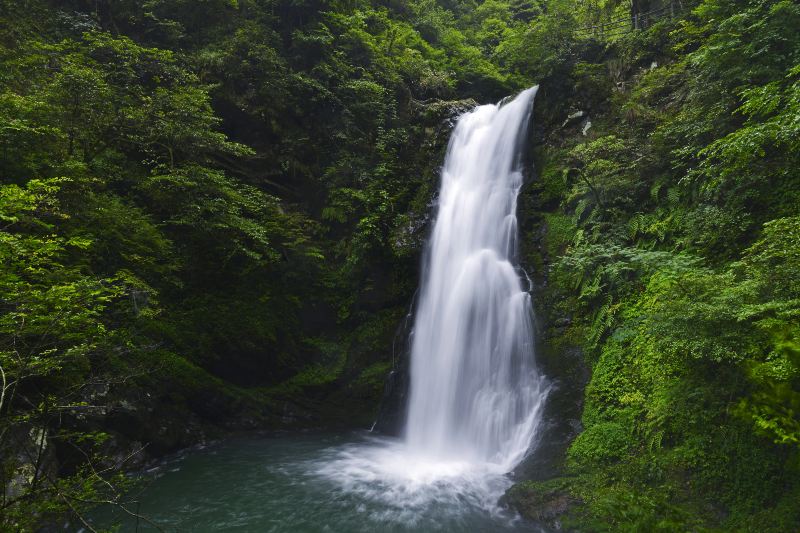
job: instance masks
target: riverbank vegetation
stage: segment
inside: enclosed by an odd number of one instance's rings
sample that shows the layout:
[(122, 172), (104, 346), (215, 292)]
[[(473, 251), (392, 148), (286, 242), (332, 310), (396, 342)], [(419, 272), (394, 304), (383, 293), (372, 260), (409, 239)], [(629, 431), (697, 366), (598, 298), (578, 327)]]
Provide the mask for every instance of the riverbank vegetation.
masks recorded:
[(671, 531), (700, 530), (787, 531), (797, 529), (800, 488), (797, 483), (800, 384), (798, 312), (798, 162), (800, 82), (798, 75), (800, 11), (793, 2), (703, 2), (677, 20), (661, 19), (645, 30), (608, 39), (599, 55), (576, 58), (572, 75), (591, 128), (583, 134), (562, 135), (554, 131), (543, 150), (542, 186), (556, 207), (547, 220), (551, 248), (555, 249), (550, 280), (562, 298), (556, 305), (572, 322), (560, 336), (578, 340), (591, 374), (585, 393), (581, 431), (566, 453), (563, 478), (515, 487), (520, 502), (535, 499), (534, 514), (567, 497), (576, 503), (570, 523), (581, 530)]
[[(410, 2), (351, 0), (0, 1), (0, 367), (0, 454), (4, 487), (1, 527), (24, 531), (69, 513), (75, 521), (96, 501), (124, 502), (120, 472), (163, 454), (238, 428), (343, 426), (371, 421), (381, 397), (384, 375), (402, 356), (398, 331), (417, 286), (417, 264), (451, 119), (476, 102), (492, 101), (539, 82), (533, 140), (535, 167), (525, 197), (536, 205), (524, 234), (542, 237), (526, 256), (541, 285), (543, 343), (579, 348), (591, 376), (585, 390), (582, 427), (554, 477), (518, 484), (509, 496), (525, 513), (587, 531), (713, 530), (788, 531), (798, 528), (800, 456), (800, 251), (800, 43), (800, 8), (786, 0), (705, 0), (635, 8), (620, 2), (417, 0)], [(553, 502), (568, 503), (549, 519), (543, 508)]]

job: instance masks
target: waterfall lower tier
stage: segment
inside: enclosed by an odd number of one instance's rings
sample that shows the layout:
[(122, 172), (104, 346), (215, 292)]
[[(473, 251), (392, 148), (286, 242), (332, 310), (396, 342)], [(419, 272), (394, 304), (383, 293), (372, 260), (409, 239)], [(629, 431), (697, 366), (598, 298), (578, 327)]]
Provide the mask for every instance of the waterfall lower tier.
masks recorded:
[(483, 105), (460, 117), (451, 138), (442, 172), (437, 215), (424, 260), (420, 295), (412, 334), (410, 399), (405, 439), (410, 449), (427, 456), (490, 463), (507, 472), (523, 458), (535, 435), (546, 390), (534, 364), (534, 338), (531, 303), (515, 265), (517, 233), (517, 197), (522, 186), (521, 155), (536, 92), (536, 86), (499, 105)]

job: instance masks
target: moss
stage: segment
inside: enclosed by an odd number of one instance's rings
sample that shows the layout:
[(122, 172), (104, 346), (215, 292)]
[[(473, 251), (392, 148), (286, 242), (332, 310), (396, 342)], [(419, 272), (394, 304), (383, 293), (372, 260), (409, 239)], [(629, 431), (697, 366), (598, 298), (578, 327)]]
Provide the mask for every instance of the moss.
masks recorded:
[(590, 426), (578, 436), (569, 449), (569, 459), (577, 464), (586, 466), (617, 461), (626, 455), (630, 447), (631, 439), (629, 428), (619, 423), (613, 422), (601, 422)]
[(391, 370), (392, 366), (391, 362), (387, 361), (378, 362), (364, 369), (359, 375), (355, 382), (359, 386), (380, 390), (383, 386), (386, 377)]
[(555, 258), (563, 254), (566, 248), (572, 241), (575, 235), (577, 229), (571, 216), (560, 213), (546, 213), (544, 216), (546, 223), (547, 230), (545, 240), (546, 252), (550, 258)]
[(557, 207), (563, 197), (568, 190), (568, 186), (564, 164), (564, 158), (561, 150), (551, 149), (549, 150), (542, 150), (538, 155), (537, 162), (540, 166), (539, 181), (541, 188), (541, 194), (540, 201), (546, 206)]
[(512, 505), (525, 517), (536, 522), (544, 524), (555, 529), (562, 529), (562, 522), (565, 520), (569, 521), (569, 517), (579, 505), (581, 501), (573, 496), (569, 478), (555, 478), (544, 481), (528, 481), (516, 484), (504, 495), (504, 502)]
[(306, 366), (291, 377), (280, 384), (262, 389), (270, 396), (289, 397), (296, 395), (301, 395), (309, 389), (332, 384), (341, 376), (347, 362), (347, 353), (339, 344), (329, 339), (318, 337), (306, 339), (306, 343), (318, 354), (317, 358), (318, 362)]

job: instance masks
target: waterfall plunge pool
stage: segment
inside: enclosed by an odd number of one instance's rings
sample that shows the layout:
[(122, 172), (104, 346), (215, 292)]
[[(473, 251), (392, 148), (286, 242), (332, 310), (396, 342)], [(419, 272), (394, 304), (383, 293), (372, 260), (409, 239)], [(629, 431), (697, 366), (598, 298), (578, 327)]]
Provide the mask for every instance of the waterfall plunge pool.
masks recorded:
[[(410, 452), (403, 441), (363, 433), (325, 434), (312, 433), (241, 437), (225, 441), (175, 457), (141, 475), (144, 488), (139, 496), (139, 513), (154, 521), (165, 531), (228, 532), (354, 533), (359, 532), (538, 532), (543, 530), (497, 504), (512, 480), (494, 465), (418, 456)], [(109, 508), (95, 510), (91, 518), (93, 526), (106, 527), (114, 523), (122, 523), (121, 532), (137, 531), (135, 520)], [(139, 520), (138, 532), (157, 530)]]
[[(159, 469), (141, 498), (138, 511), (173, 530), (199, 531), (374, 532), (408, 531), (466, 532), (537, 531), (497, 503), (512, 482), (506, 473), (521, 461), (535, 439), (549, 386), (535, 365), (531, 298), (517, 272), (517, 197), (523, 182), (522, 154), (537, 87), (533, 87), (497, 105), (482, 105), (462, 115), (453, 131), (443, 167), (436, 217), (423, 259), (419, 304), (416, 308), (410, 355), (410, 391), (405, 441), (365, 434), (323, 437), (298, 435), (231, 441), (184, 457)], [(122, 531), (136, 531), (137, 524), (128, 520)]]

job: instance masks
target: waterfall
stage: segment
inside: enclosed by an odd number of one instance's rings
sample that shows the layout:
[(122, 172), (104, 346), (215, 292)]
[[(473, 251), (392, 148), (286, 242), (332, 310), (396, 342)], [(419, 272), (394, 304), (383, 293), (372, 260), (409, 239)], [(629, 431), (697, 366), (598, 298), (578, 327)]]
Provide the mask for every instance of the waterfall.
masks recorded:
[(480, 106), (460, 117), (451, 137), (442, 171), (437, 215), (425, 253), (419, 297), (412, 334), (410, 399), (405, 437), (408, 448), (429, 456), (495, 464), (507, 472), (523, 458), (534, 437), (547, 387), (534, 364), (534, 335), (531, 300), (521, 279), (517, 259), (517, 198), (523, 182), (521, 156), (537, 86), (499, 104)]
[(535, 368), (531, 297), (523, 283), (517, 259), (517, 199), (523, 180), (521, 159), (536, 90), (536, 86), (497, 105), (482, 105), (460, 117), (452, 135), (442, 171), (436, 218), (424, 257), (423, 269), (410, 341), (411, 360), (409, 402), (404, 438), (398, 439), (370, 433), (359, 441), (331, 448), (312, 468), (318, 477), (337, 486), (342, 498), (358, 497), (360, 511), (383, 526), (373, 530), (412, 531), (516, 531), (517, 518), (497, 503), (513, 482), (507, 474), (522, 460), (534, 442), (548, 385)]

